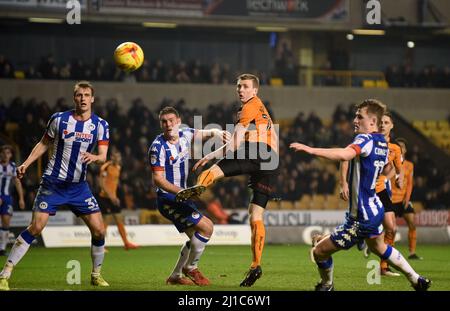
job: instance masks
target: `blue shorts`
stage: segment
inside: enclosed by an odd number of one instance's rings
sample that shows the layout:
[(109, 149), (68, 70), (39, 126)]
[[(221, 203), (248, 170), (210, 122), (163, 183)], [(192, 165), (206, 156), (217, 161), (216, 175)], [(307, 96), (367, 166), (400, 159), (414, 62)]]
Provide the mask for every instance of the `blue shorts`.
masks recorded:
[(355, 219), (351, 217), (350, 218), (347, 212), (346, 219), (344, 224), (337, 227), (331, 234), (330, 238), (333, 243), (338, 247), (342, 249), (349, 249), (356, 244), (361, 241), (365, 239), (374, 237), (379, 235), (383, 232), (383, 228), (382, 224), (384, 216), (384, 212), (380, 212), (380, 213), (367, 222), (360, 222)]
[(100, 212), (100, 209), (96, 200), (91, 191), (87, 182), (74, 183), (58, 182), (43, 179), (41, 183), (33, 205), (33, 211), (37, 211), (47, 213), (51, 215), (55, 215), (58, 206), (65, 205), (69, 206), (73, 213), (77, 216), (90, 214)]
[(176, 227), (179, 232), (184, 232), (188, 228), (196, 225), (200, 220), (203, 216), (198, 210), (194, 202), (189, 200), (182, 202), (176, 202), (174, 194), (166, 193), (158, 193), (157, 201), (157, 205), (158, 209), (163, 216), (171, 221)]
[(0, 207), (0, 215), (8, 215), (12, 216), (13, 214), (12, 197), (9, 195), (1, 195), (0, 198), (1, 202)]

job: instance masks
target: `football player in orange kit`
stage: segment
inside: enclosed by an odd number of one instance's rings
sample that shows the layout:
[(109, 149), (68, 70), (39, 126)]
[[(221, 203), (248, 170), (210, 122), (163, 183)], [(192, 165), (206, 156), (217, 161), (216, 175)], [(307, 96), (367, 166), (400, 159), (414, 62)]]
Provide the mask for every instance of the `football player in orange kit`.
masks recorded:
[(250, 175), (249, 186), (254, 192), (248, 210), (252, 237), (251, 244), (253, 259), (250, 268), (240, 286), (249, 287), (262, 276), (261, 261), (265, 237), (265, 230), (263, 218), (265, 208), (273, 192), (276, 181), (279, 161), (278, 152), (278, 137), (275, 131), (272, 120), (266, 108), (257, 95), (259, 87), (259, 78), (251, 74), (242, 74), (237, 79), (236, 91), (242, 105), (238, 112), (237, 122), (230, 142), (215, 151), (208, 154), (195, 164), (193, 170), (203, 166), (211, 160), (225, 156), (220, 161), (201, 173), (198, 178), (195, 186), (180, 191), (177, 195), (177, 200), (182, 201), (202, 193), (209, 186), (221, 178), (245, 174)]
[(413, 188), (413, 180), (414, 164), (406, 159), (405, 157), (407, 150), (406, 144), (407, 144), (406, 140), (402, 138), (398, 138), (395, 142), (400, 146), (402, 152), (404, 175), (404, 183), (402, 188), (399, 188), (396, 184), (394, 180), (392, 180), (392, 205), (396, 217), (403, 217), (408, 225), (409, 256), (408, 259), (416, 259), (421, 260), (422, 258), (416, 254), (416, 228), (414, 221), (415, 212), (411, 202), (411, 196)]
[[(99, 181), (101, 190), (98, 197), (98, 202), (103, 215), (112, 215), (116, 223), (120, 235), (124, 243), (124, 247), (126, 250), (139, 248), (139, 246), (128, 241), (126, 230), (122, 220), (119, 215), (121, 211), (120, 201), (117, 195), (117, 190), (119, 183), (121, 168), (121, 155), (118, 150), (114, 150), (111, 155), (111, 160), (103, 164), (100, 170)], [(105, 223), (105, 229), (107, 226), (106, 221)]]

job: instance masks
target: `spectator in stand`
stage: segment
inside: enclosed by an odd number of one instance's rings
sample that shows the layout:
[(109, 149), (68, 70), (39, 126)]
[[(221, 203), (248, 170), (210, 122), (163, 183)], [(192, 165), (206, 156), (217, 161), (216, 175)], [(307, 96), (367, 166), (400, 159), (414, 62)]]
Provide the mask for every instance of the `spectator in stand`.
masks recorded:
[(403, 86), (402, 79), (402, 77), (400, 73), (397, 65), (391, 65), (387, 70), (385, 74), (386, 80), (388, 83), (390, 87), (399, 87)]

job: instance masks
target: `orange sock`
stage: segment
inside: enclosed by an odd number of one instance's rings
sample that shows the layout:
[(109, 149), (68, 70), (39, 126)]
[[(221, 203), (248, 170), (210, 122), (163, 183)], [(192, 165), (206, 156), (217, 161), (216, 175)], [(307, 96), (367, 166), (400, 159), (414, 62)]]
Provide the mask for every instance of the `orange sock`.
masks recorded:
[(265, 236), (265, 229), (264, 224), (262, 220), (258, 220), (256, 221), (252, 221), (251, 223), (252, 237), (252, 243), (251, 248), (252, 246), (253, 260), (251, 265), (252, 269), (261, 264), (261, 259), (264, 246)]
[(125, 245), (126, 244), (128, 243), (127, 236), (124, 224), (120, 222), (118, 222), (117, 225), (118, 230), (121, 237)]
[(414, 230), (409, 230), (408, 232), (409, 246), (409, 250), (410, 254), (415, 254), (416, 248), (416, 229), (412, 229)]
[(218, 176), (216, 171), (211, 169), (209, 169), (201, 173), (197, 179), (197, 185), (201, 185), (207, 187), (214, 183)]

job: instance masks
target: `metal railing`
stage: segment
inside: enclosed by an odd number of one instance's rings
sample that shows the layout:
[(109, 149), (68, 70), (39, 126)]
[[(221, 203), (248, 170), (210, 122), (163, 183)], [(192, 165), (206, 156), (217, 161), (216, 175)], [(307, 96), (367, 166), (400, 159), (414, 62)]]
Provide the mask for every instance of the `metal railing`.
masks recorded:
[(301, 84), (309, 87), (316, 86), (333, 86), (356, 87), (372, 87), (387, 88), (388, 86), (383, 72), (377, 71), (369, 71), (335, 70), (305, 69), (300, 71)]

